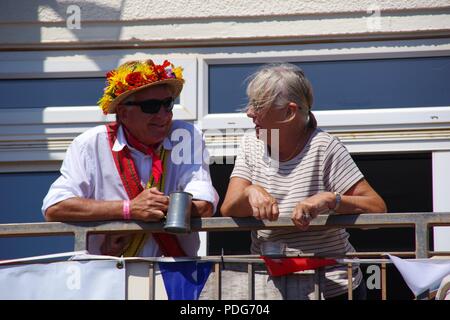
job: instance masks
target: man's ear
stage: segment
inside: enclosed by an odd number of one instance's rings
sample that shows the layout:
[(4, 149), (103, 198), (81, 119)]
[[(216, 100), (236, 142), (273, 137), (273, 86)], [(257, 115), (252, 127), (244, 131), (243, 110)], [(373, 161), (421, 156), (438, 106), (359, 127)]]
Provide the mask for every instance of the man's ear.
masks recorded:
[(126, 108), (121, 105), (118, 105), (116, 108), (117, 115), (121, 122), (122, 122), (122, 121), (127, 119), (127, 112)]

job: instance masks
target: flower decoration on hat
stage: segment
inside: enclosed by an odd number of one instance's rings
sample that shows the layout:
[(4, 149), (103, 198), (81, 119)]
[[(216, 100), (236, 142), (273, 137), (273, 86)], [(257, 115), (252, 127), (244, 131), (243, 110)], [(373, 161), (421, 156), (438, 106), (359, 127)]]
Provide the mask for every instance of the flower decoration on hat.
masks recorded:
[(183, 70), (180, 66), (176, 67), (170, 62), (166, 60), (160, 65), (155, 64), (152, 60), (146, 60), (144, 61), (132, 61), (124, 63), (117, 68), (106, 73), (107, 80), (103, 96), (99, 99), (98, 103), (104, 114), (115, 112), (115, 102), (127, 93), (131, 94), (132, 91), (152, 85), (166, 83), (176, 87), (177, 96), (181, 90), (183, 82)]

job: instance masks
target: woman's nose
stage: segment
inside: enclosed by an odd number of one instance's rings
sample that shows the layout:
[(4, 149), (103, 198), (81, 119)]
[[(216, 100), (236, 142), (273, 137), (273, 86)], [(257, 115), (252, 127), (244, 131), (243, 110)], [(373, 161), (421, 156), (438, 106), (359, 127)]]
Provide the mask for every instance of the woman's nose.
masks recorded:
[(246, 113), (248, 117), (253, 119), (256, 118), (256, 115), (253, 109), (254, 108), (248, 108)]

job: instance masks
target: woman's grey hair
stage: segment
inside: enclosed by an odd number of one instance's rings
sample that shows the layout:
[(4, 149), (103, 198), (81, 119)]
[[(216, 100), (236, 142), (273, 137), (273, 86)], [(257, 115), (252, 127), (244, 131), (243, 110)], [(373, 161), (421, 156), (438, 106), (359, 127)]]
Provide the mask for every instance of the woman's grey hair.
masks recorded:
[(311, 84), (304, 74), (302, 69), (290, 63), (283, 63), (281, 64), (272, 64), (264, 66), (250, 77), (250, 81), (247, 87), (247, 95), (249, 99), (249, 107), (253, 107), (257, 110), (262, 110), (267, 109), (272, 106), (277, 107), (281, 107), (291, 102), (296, 103), (299, 107), (303, 114), (308, 115), (313, 103), (313, 92)]

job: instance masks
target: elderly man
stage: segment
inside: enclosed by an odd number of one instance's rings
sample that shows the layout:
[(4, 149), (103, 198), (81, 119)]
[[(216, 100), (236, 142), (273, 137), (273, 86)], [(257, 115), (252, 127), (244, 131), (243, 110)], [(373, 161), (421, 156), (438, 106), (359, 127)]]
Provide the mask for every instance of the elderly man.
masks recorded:
[[(155, 65), (152, 60), (127, 62), (107, 73), (107, 86), (99, 103), (104, 113), (116, 114), (117, 122), (99, 126), (88, 130), (76, 138), (69, 147), (61, 169), (61, 175), (52, 185), (43, 202), (42, 211), (47, 221), (138, 220), (149, 222), (159, 221), (165, 217), (169, 203), (168, 194), (173, 191), (185, 191), (193, 194), (192, 215), (204, 217), (212, 216), (218, 203), (218, 196), (211, 182), (208, 165), (201, 160), (204, 153), (204, 144), (200, 131), (190, 124), (183, 121), (172, 121), (174, 101), (179, 95), (183, 86), (182, 69), (165, 60), (162, 65)], [(197, 233), (177, 236), (163, 233), (154, 233), (150, 235), (116, 235), (112, 236), (92, 235), (89, 239), (89, 253), (132, 256), (173, 256), (196, 255), (199, 247), (199, 237)], [(191, 161), (180, 161), (174, 151), (178, 144), (170, 139), (174, 131), (183, 132), (183, 137), (189, 136), (191, 140), (178, 142), (186, 144), (182, 152), (190, 153), (191, 157), (182, 157)]]

